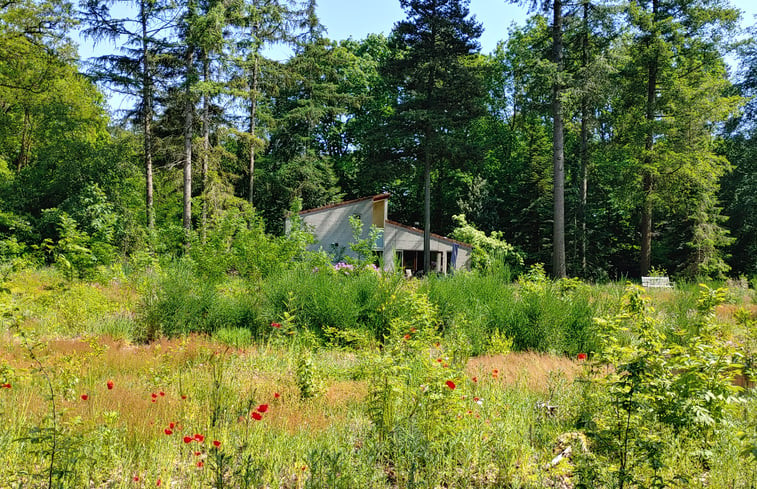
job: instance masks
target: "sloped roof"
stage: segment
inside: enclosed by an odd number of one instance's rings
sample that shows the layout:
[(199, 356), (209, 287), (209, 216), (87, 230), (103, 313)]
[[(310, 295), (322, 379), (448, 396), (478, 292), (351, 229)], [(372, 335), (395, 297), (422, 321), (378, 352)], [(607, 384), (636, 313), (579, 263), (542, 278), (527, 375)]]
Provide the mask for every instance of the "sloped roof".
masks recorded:
[[(464, 247), (468, 249), (472, 249), (472, 245), (457, 240), (433, 233), (431, 233), (431, 237), (443, 241), (458, 245)], [(423, 235), (424, 231), (421, 229), (406, 225), (400, 223), (395, 221), (389, 220), (385, 220), (386, 223), (415, 233)]]
[(335, 203), (325, 205), (320, 207), (304, 210), (297, 214), (302, 215), (329, 209), (335, 208), (360, 202), (370, 200), (377, 201), (387, 199), (391, 196), (389, 195), (391, 194), (386, 193), (382, 194), (379, 194), (372, 196)]

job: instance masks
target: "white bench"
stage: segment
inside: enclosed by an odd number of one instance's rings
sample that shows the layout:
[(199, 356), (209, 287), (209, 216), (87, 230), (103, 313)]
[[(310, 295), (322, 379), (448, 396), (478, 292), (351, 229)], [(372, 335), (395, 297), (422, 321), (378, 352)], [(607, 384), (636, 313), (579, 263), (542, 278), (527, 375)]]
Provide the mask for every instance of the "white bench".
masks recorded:
[(667, 276), (642, 276), (642, 286), (646, 288), (673, 288), (673, 282), (671, 282)]

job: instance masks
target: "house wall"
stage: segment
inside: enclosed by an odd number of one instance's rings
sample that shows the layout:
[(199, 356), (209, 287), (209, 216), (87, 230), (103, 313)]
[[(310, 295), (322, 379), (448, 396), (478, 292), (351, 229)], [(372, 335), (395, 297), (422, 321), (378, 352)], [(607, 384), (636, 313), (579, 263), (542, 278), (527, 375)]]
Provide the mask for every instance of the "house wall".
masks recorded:
[[(355, 215), (360, 216), (363, 223), (361, 239), (368, 239), (371, 224), (373, 220), (373, 202), (370, 198), (365, 200), (303, 214), (300, 216), (305, 226), (315, 236), (316, 242), (308, 248), (313, 251), (323, 250), (330, 253), (336, 252), (333, 244), (337, 242), (337, 250), (344, 256), (356, 257), (348, 245), (353, 241), (352, 230), (349, 221), (349, 217)], [(287, 230), (290, 224), (287, 219)]]
[[(394, 256), (395, 250), (423, 250), (423, 237), (422, 233), (412, 231), (402, 227), (387, 223), (385, 228), (384, 243), (384, 248), (385, 256)], [(436, 238), (432, 236), (430, 242), (430, 247), (432, 252), (452, 252), (454, 243)], [(458, 246), (458, 254), (455, 269), (465, 269), (469, 267), (470, 263), (470, 250), (463, 246)]]

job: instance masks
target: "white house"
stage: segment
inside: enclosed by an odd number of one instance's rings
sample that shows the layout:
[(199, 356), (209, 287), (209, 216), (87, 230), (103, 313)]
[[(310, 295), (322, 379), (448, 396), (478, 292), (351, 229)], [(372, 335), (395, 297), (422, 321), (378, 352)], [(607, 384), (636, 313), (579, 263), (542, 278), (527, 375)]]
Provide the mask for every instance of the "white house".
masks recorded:
[[(394, 265), (394, 257), (403, 269), (415, 273), (423, 269), (423, 230), (388, 220), (389, 193), (324, 206), (299, 212), (303, 225), (316, 237), (316, 242), (311, 248), (315, 250), (322, 249), (330, 253), (340, 255), (355, 256), (349, 246), (353, 239), (350, 217), (359, 218), (363, 224), (362, 239), (368, 238), (371, 226), (381, 229), (382, 233), (374, 248), (374, 252), (379, 256), (384, 258), (384, 266), (391, 269)], [(431, 254), (432, 268), (440, 273), (469, 268), (472, 249), (470, 245), (462, 242), (431, 233)], [(288, 218), (285, 226), (288, 233), (291, 224)]]

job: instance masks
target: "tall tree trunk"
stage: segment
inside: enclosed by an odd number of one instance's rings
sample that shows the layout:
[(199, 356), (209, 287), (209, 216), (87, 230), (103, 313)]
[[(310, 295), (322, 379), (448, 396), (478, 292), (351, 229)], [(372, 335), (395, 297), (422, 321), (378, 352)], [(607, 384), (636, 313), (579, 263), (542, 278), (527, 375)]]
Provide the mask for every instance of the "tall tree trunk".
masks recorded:
[(563, 119), (561, 98), (562, 92), (561, 82), (563, 42), (562, 37), (562, 0), (554, 0), (553, 7), (553, 59), (556, 65), (556, 78), (553, 84), (553, 98), (552, 102), (553, 120), (553, 147), (554, 207), (553, 230), (553, 275), (559, 278), (566, 277), (565, 232), (564, 203), (564, 148)]
[(152, 81), (150, 69), (150, 55), (148, 45), (148, 22), (145, 2), (148, 0), (140, 0), (140, 20), (142, 31), (141, 45), (142, 53), (142, 85), (144, 156), (146, 187), (145, 200), (146, 198), (146, 217), (148, 230), (152, 231), (155, 226), (155, 218), (153, 200), (153, 177), (151, 124), (152, 116)]
[(202, 125), (203, 137), (202, 176), (202, 202), (201, 225), (201, 240), (205, 244), (207, 233), (208, 195), (208, 179), (209, 163), (210, 141), (210, 98), (207, 87), (210, 81), (210, 64), (207, 51), (203, 50), (202, 56), (203, 58), (203, 78), (206, 88), (203, 94), (203, 116)]
[[(256, 42), (256, 48), (254, 54), (253, 68), (250, 81), (250, 89), (249, 93), (250, 101), (249, 125), (250, 143), (249, 166), (249, 192), (248, 199), (250, 204), (253, 204), (254, 188), (254, 175), (256, 148), (256, 125), (258, 98), (259, 74), (259, 46)], [(252, 36), (257, 36), (256, 31), (254, 28)]]
[(431, 211), (430, 206), (431, 199), (430, 194), (431, 181), (430, 177), (431, 163), (431, 154), (427, 147), (425, 152), (424, 173), (424, 233), (423, 237), (424, 241), (423, 250), (424, 275), (428, 275), (431, 271), (430, 246)]
[(193, 61), (194, 53), (193, 47), (188, 46), (185, 60), (186, 76), (185, 99), (184, 145), (184, 170), (183, 175), (184, 179), (183, 192), (183, 224), (184, 228), (187, 232), (186, 238), (188, 239), (188, 232), (192, 229), (191, 212), (192, 184), (192, 131), (194, 111), (194, 106), (191, 93)]
[(31, 147), (31, 119), (30, 112), (28, 107), (24, 107), (24, 117), (19, 154), (16, 163), (17, 171), (20, 172), (29, 162)]
[[(652, 163), (652, 152), (654, 148), (654, 126), (656, 107), (656, 100), (658, 65), (658, 59), (656, 51), (648, 67), (647, 92), (647, 98), (645, 116), (646, 128), (645, 151), (644, 162), (645, 166), (642, 176), (642, 186), (643, 196), (641, 226), (641, 241), (640, 272), (642, 276), (648, 275), (651, 265), (652, 215), (653, 211), (652, 196), (654, 189), (654, 181), (652, 173), (648, 170)], [(649, 41), (650, 46), (654, 41), (656, 34), (658, 11), (658, 0), (652, 0), (653, 23)]]
[[(588, 168), (589, 164), (588, 141), (588, 120), (589, 116), (588, 103), (588, 95), (583, 92), (581, 102), (580, 156), (581, 165), (580, 172), (580, 199), (578, 211), (579, 223), (580, 229), (579, 233), (580, 245), (580, 259), (582, 276), (586, 278), (587, 272), (587, 235), (586, 212), (588, 196)], [(588, 23), (589, 5), (589, 0), (583, 0), (583, 22), (582, 45), (582, 67), (585, 71), (588, 67), (589, 59), (588, 51), (589, 45), (589, 27)]]

